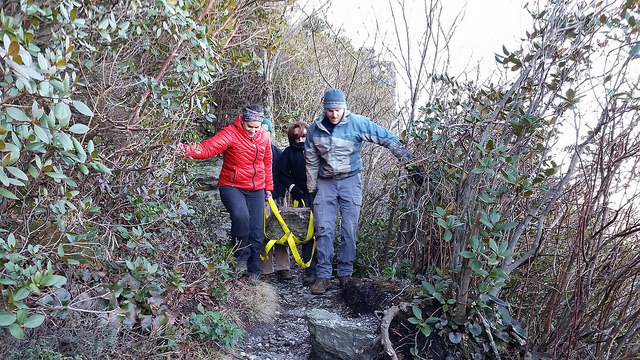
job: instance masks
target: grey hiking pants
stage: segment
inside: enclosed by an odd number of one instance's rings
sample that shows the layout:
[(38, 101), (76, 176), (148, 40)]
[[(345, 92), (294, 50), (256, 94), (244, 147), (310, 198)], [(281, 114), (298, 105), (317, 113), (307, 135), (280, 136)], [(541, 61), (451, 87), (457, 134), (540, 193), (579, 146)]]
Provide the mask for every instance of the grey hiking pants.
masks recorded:
[(353, 263), (355, 259), (358, 222), (362, 200), (362, 190), (360, 173), (350, 177), (342, 179), (318, 179), (317, 187), (318, 191), (314, 201), (313, 210), (317, 249), (317, 262), (316, 273), (319, 278), (330, 278), (332, 273), (332, 261), (334, 254), (334, 239), (337, 213), (338, 209), (341, 215), (340, 232), (341, 238), (337, 269), (337, 276), (344, 276), (353, 274)]

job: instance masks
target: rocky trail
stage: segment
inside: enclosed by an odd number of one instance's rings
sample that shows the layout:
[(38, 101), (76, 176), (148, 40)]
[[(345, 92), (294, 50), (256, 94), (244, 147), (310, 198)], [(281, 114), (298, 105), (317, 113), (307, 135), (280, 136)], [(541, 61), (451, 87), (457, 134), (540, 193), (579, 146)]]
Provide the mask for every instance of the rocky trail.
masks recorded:
[(249, 330), (244, 338), (232, 355), (233, 359), (254, 360), (293, 360), (338, 359), (342, 357), (326, 353), (322, 350), (314, 351), (308, 325), (308, 313), (320, 310), (325, 310), (340, 317), (344, 321), (363, 330), (374, 336), (380, 320), (372, 314), (354, 317), (343, 297), (341, 289), (337, 279), (333, 279), (326, 293), (322, 295), (312, 295), (308, 287), (302, 285), (302, 270), (294, 265), (292, 269), (293, 279), (288, 281), (279, 281), (274, 274), (270, 281), (263, 286), (273, 286), (278, 296), (278, 306), (272, 323), (261, 323)]
[[(277, 295), (277, 305), (273, 321), (260, 323), (248, 329), (247, 333), (230, 355), (233, 359), (254, 360), (327, 360), (351, 358), (346, 354), (337, 355), (328, 353), (322, 349), (322, 345), (314, 347), (319, 351), (314, 351), (308, 323), (308, 313), (320, 311), (320, 316), (335, 315), (346, 323), (346, 330), (351, 326), (357, 328), (356, 332), (366, 333), (373, 337), (379, 333), (380, 320), (374, 313), (371, 305), (366, 305), (370, 308), (361, 316), (356, 316), (348, 303), (357, 304), (361, 299), (353, 299), (361, 295), (359, 289), (342, 290), (337, 279), (333, 278), (330, 286), (324, 295), (311, 295), (309, 287), (302, 284), (303, 270), (293, 261), (291, 265), (292, 281), (279, 281), (274, 273), (269, 282), (259, 285), (272, 287)], [(223, 208), (217, 191), (213, 191), (218, 178), (211, 174), (219, 174), (220, 159), (210, 159), (201, 162), (201, 171), (197, 181), (207, 190), (198, 192), (208, 204), (214, 204), (224, 213)], [(208, 226), (219, 230), (217, 235), (222, 239), (226, 238), (230, 226), (227, 216), (211, 218)], [(379, 301), (374, 295), (368, 302), (381, 305), (387, 301)], [(327, 341), (332, 341), (330, 337), (340, 337), (340, 334), (329, 330)], [(296, 229), (295, 223), (287, 223)], [(362, 356), (361, 360), (373, 358)], [(306, 222), (302, 228), (306, 230)], [(339, 342), (336, 346), (342, 346)]]

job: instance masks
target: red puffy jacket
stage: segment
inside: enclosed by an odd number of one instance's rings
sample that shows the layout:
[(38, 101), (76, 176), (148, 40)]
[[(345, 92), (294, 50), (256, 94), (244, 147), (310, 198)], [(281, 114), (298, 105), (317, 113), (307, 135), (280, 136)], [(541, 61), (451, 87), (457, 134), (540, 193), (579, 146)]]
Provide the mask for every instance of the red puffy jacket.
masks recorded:
[(264, 130), (259, 131), (250, 139), (242, 127), (242, 116), (238, 116), (232, 125), (223, 128), (219, 133), (197, 145), (185, 145), (186, 150), (185, 157), (197, 159), (204, 159), (223, 153), (223, 164), (219, 179), (218, 186), (232, 186), (248, 191), (263, 190), (273, 191), (272, 164), (272, 157), (269, 134)]

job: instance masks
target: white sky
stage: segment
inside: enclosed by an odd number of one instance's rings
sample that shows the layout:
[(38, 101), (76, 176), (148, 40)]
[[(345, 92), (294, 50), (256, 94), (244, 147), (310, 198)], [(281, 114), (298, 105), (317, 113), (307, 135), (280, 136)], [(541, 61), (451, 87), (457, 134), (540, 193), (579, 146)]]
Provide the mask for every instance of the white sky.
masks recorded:
[[(450, 49), (452, 62), (449, 71), (449, 75), (460, 75), (463, 71), (472, 76), (477, 63), (482, 78), (488, 77), (499, 67), (495, 60), (495, 53), (502, 54), (502, 45), (506, 46), (509, 51), (517, 50), (526, 31), (531, 31), (531, 16), (523, 6), (530, 1), (520, 0), (440, 0), (443, 7), (443, 14), (440, 20), (447, 27), (459, 13), (464, 10), (464, 14), (453, 37), (453, 43)], [(308, 0), (310, 4), (328, 3), (327, 18), (332, 25), (343, 28), (345, 35), (352, 39), (353, 47), (374, 46), (380, 53), (380, 40), (374, 43), (377, 18), (380, 27), (386, 27), (389, 32), (393, 34), (393, 22), (389, 6), (389, 1), (396, 6), (403, 1), (409, 9), (411, 30), (421, 34), (425, 28), (424, 4), (435, 0)], [(562, 129), (564, 142), (570, 143), (578, 139), (578, 134), (584, 134), (590, 127), (579, 124), (566, 124)], [(598, 112), (591, 116), (584, 116), (584, 122), (595, 123)], [(314, 6), (304, 7), (309, 11)], [(560, 164), (564, 161), (557, 159)], [(584, 103), (591, 103), (585, 99)]]
[[(502, 52), (502, 46), (506, 45), (509, 50), (515, 50), (516, 46), (530, 26), (530, 15), (522, 8), (527, 1), (513, 0), (443, 0), (443, 23), (448, 24), (452, 22), (455, 16), (463, 10), (466, 10), (453, 39), (454, 43), (451, 49), (452, 57), (456, 62), (452, 64), (454, 73), (466, 67), (480, 63), (482, 67), (489, 67), (484, 71), (490, 71), (495, 67), (494, 54)], [(387, 26), (391, 30), (392, 24), (388, 0), (334, 0), (329, 2), (327, 19), (336, 26), (341, 26), (345, 29), (347, 36), (351, 38), (355, 47), (362, 45), (369, 46), (373, 45), (376, 23), (375, 18), (382, 27)], [(409, 21), (415, 24), (411, 29), (421, 33), (425, 26), (423, 7), (426, 0), (405, 0), (406, 7), (412, 10), (408, 13), (414, 18)], [(389, 0), (396, 5), (398, 0)]]

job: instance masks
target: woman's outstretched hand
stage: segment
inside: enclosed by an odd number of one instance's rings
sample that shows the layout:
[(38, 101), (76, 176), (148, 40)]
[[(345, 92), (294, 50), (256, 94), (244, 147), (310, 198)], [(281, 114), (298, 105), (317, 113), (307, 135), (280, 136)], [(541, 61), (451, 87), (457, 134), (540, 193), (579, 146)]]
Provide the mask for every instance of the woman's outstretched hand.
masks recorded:
[(186, 153), (187, 153), (191, 151), (188, 145), (181, 143), (177, 143), (175, 149), (175, 153), (176, 155), (184, 157)]

